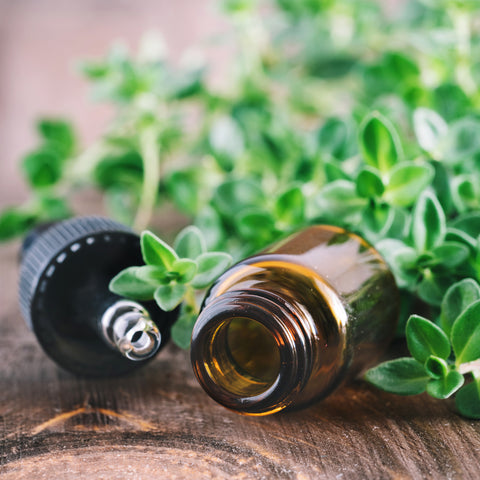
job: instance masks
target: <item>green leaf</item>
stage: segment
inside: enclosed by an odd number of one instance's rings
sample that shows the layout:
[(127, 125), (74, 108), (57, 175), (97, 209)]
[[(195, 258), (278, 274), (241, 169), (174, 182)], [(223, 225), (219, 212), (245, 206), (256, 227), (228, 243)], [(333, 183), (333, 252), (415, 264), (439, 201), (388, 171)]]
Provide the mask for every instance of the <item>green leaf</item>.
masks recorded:
[(171, 334), (173, 342), (178, 346), (183, 349), (188, 349), (190, 346), (193, 327), (197, 318), (197, 315), (189, 305), (182, 304), (178, 319), (174, 324), (171, 330)]
[(440, 275), (433, 273), (431, 270), (427, 269), (423, 273), (423, 278), (419, 284), (418, 283), (417, 292), (418, 296), (424, 301), (435, 306), (440, 306), (447, 289), (451, 284), (450, 274)]
[(438, 148), (448, 131), (448, 127), (444, 119), (435, 111), (423, 107), (419, 107), (414, 112), (413, 119), (415, 135), (421, 148), (426, 151), (432, 153)]
[(192, 168), (187, 170), (181, 170), (173, 172), (167, 179), (166, 186), (169, 194), (176, 206), (184, 212), (191, 215), (197, 213), (200, 207), (204, 205), (203, 199), (203, 188), (206, 182), (204, 178), (205, 174), (205, 169)]
[(395, 215), (393, 208), (386, 204), (372, 204), (362, 212), (362, 228), (364, 232), (372, 232), (380, 238), (392, 227)]
[(212, 126), (209, 137), (210, 145), (220, 164), (226, 171), (230, 171), (233, 168), (234, 160), (241, 156), (245, 149), (243, 134), (236, 121), (229, 117), (219, 117)]
[(440, 264), (447, 268), (452, 268), (457, 266), (464, 262), (469, 256), (469, 251), (468, 247), (457, 242), (444, 242), (444, 243), (434, 248), (431, 252), (434, 264)]
[(408, 246), (399, 240), (387, 238), (378, 242), (376, 245), (377, 250), (383, 255), (393, 272), (397, 283), (399, 287), (415, 286), (419, 276), (416, 266), (417, 254), (414, 249)]
[(445, 238), (446, 242), (452, 241), (458, 243), (464, 244), (473, 252), (475, 252), (477, 247), (477, 243), (475, 239), (463, 231), (458, 229), (449, 227), (446, 234)]
[(275, 221), (271, 214), (260, 209), (253, 208), (242, 212), (235, 217), (235, 223), (241, 237), (248, 240), (256, 245), (262, 246), (272, 241), (275, 231)]
[(397, 359), (382, 363), (366, 372), (365, 379), (377, 387), (383, 390), (400, 395), (414, 395), (419, 394), (425, 391), (427, 384), (430, 380), (430, 377), (426, 371), (424, 366), (415, 359), (408, 357)]
[(277, 199), (274, 207), (275, 219), (291, 226), (289, 227), (300, 224), (305, 219), (305, 198), (300, 187), (294, 186), (283, 192)]
[(38, 131), (45, 141), (64, 159), (73, 153), (76, 141), (72, 125), (67, 121), (56, 119), (49, 119), (43, 118), (37, 124)]
[(323, 172), (325, 176), (327, 184), (333, 182), (337, 180), (345, 180), (350, 181), (351, 177), (342, 169), (342, 165), (335, 159), (327, 159), (323, 161)]
[(457, 318), (472, 304), (478, 300), (480, 300), (480, 287), (477, 282), (470, 278), (466, 278), (452, 285), (447, 291), (441, 306), (440, 325), (447, 335), (450, 335), (452, 326)]
[(344, 160), (348, 155), (350, 147), (351, 127), (346, 122), (341, 119), (332, 117), (332, 118), (327, 119), (321, 128), (318, 132), (318, 145), (319, 149), (322, 153), (324, 152), (340, 160)]
[(448, 122), (455, 120), (463, 116), (471, 107), (471, 103), (465, 92), (464, 92), (460, 86), (454, 83), (445, 83), (433, 90), (433, 97), (435, 110), (439, 112)]
[(449, 371), (448, 363), (442, 358), (432, 355), (430, 355), (427, 359), (425, 363), (425, 368), (428, 374), (434, 379), (438, 379), (446, 377)]
[(461, 215), (451, 222), (451, 227), (455, 229), (463, 232), (474, 238), (478, 238), (480, 235), (480, 212), (476, 211), (475, 212), (471, 212)]
[(172, 248), (162, 240), (149, 231), (143, 231), (141, 237), (141, 243), (142, 255), (145, 263), (150, 265), (164, 267), (171, 271), (174, 261), (178, 259), (178, 256)]
[(225, 216), (230, 217), (247, 208), (256, 207), (264, 203), (264, 194), (258, 183), (247, 178), (227, 180), (219, 186), (214, 194), (213, 203), (220, 213)]
[(187, 258), (183, 258), (175, 261), (172, 266), (172, 271), (177, 274), (177, 279), (178, 283), (187, 283), (191, 281), (195, 275), (197, 271), (197, 265), (196, 261)]
[(154, 298), (156, 302), (161, 309), (165, 311), (171, 311), (175, 309), (182, 301), (184, 297), (187, 290), (186, 285), (173, 282), (168, 284), (158, 286), (154, 293)]
[(30, 212), (21, 210), (20, 208), (10, 207), (1, 212), (0, 217), (0, 241), (8, 240), (25, 233), (36, 223), (36, 215)]
[(37, 208), (39, 212), (39, 220), (43, 221), (46, 220), (62, 220), (71, 217), (73, 214), (66, 200), (66, 199), (52, 195), (51, 192), (47, 194), (43, 194), (38, 196), (38, 204)]
[(389, 172), (394, 165), (402, 159), (403, 155), (400, 142), (397, 131), (391, 122), (378, 112), (373, 112), (365, 118), (360, 127), (360, 144), (361, 150), (367, 164), (378, 169), (383, 173)]
[(472, 304), (460, 314), (453, 324), (451, 332), (451, 341), (456, 357), (456, 365), (476, 360), (480, 358), (480, 299)]
[(23, 157), (22, 168), (27, 180), (34, 189), (38, 188), (47, 187), (53, 185), (59, 181), (62, 175), (61, 161), (57, 153), (50, 149), (45, 148), (41, 148)]
[(156, 286), (160, 284), (165, 284), (170, 283), (171, 279), (167, 270), (164, 266), (159, 266), (143, 265), (145, 266), (135, 267), (137, 269), (135, 273), (138, 279)]
[(231, 265), (232, 259), (230, 255), (222, 252), (211, 252), (203, 254), (197, 258), (197, 262), (198, 268), (197, 273), (191, 283), (192, 287), (199, 289), (208, 287), (212, 283)]
[(446, 146), (443, 160), (448, 164), (453, 165), (457, 165), (480, 151), (480, 138), (478, 134), (480, 127), (480, 122), (478, 119), (471, 117), (465, 117), (458, 120), (451, 125), (446, 141)]
[(365, 167), (359, 174), (356, 181), (356, 190), (359, 196), (367, 198), (371, 198), (383, 196), (382, 195), (384, 191), (384, 186), (380, 174), (376, 169), (369, 167)]
[(415, 247), (418, 252), (425, 252), (442, 243), (446, 233), (446, 219), (445, 214), (437, 198), (431, 193), (426, 190), (420, 197), (414, 209), (412, 226), (413, 232), (413, 238)]
[(462, 387), (464, 383), (464, 376), (457, 371), (451, 370), (453, 371), (448, 372), (446, 376), (430, 381), (427, 385), (426, 390), (429, 395), (435, 398), (441, 399), (445, 399), (449, 397)]
[(137, 274), (139, 267), (129, 267), (118, 274), (110, 281), (109, 288), (113, 293), (121, 296), (138, 300), (151, 300), (154, 296), (156, 286), (139, 278)]
[(208, 206), (202, 209), (195, 219), (195, 225), (199, 228), (203, 235), (207, 248), (211, 250), (223, 247), (223, 243), (225, 240), (226, 233), (219, 214), (214, 208)]
[(393, 205), (405, 207), (412, 205), (424, 190), (432, 182), (435, 172), (432, 166), (428, 164), (409, 164), (403, 163), (393, 167), (390, 176), (386, 190), (385, 199)]
[(332, 219), (340, 219), (347, 221), (353, 218), (357, 218), (359, 214), (367, 204), (367, 200), (358, 196), (356, 189), (356, 185), (352, 182), (341, 180), (337, 180), (325, 186), (315, 198), (316, 205), (320, 216)]
[(479, 205), (480, 197), (479, 187), (477, 178), (465, 175), (461, 175), (452, 179), (452, 199), (458, 211), (462, 213), (471, 210), (477, 210)]
[(449, 357), (451, 349), (449, 340), (445, 333), (436, 325), (427, 319), (417, 315), (411, 315), (406, 325), (406, 337), (408, 348), (413, 357), (421, 363), (425, 363), (428, 358), (432, 355), (445, 359)]
[(98, 183), (100, 187), (106, 189), (121, 186), (123, 190), (128, 187), (133, 189), (141, 184), (143, 177), (143, 168), (141, 155), (136, 151), (130, 150), (119, 154), (114, 154), (110, 153), (102, 157), (97, 163), (93, 172), (94, 181)]
[(180, 258), (185, 258), (196, 259), (200, 255), (206, 251), (206, 245), (202, 233), (198, 227), (191, 225), (183, 229), (177, 236), (174, 242), (174, 249)]
[(460, 413), (462, 415), (468, 418), (475, 419), (480, 419), (480, 380), (477, 379), (466, 385), (461, 388), (457, 394), (455, 399), (456, 407)]

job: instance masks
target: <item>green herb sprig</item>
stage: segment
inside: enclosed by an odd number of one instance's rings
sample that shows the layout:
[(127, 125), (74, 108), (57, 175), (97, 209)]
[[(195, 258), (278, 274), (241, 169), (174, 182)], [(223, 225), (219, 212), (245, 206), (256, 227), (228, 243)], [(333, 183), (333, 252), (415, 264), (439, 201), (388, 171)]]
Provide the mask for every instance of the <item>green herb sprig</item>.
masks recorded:
[[(413, 395), (425, 392), (438, 399), (446, 399), (456, 393), (455, 401), (458, 412), (470, 418), (480, 419), (480, 321), (480, 285), (472, 279), (464, 279), (449, 288), (442, 303), (440, 322), (440, 326), (427, 319), (417, 315), (410, 316), (406, 325), (406, 337), (407, 345), (412, 357), (405, 357), (385, 362), (369, 370), (365, 376), (366, 380), (383, 390), (402, 395)], [(464, 376), (468, 377), (467, 384)]]
[(119, 295), (138, 300), (154, 300), (163, 311), (172, 311), (181, 305), (179, 317), (172, 329), (172, 338), (180, 347), (187, 348), (190, 343), (190, 334), (199, 311), (199, 307), (196, 298), (196, 292), (204, 290), (222, 273), (232, 264), (231, 256), (223, 252), (207, 252), (204, 239), (200, 231), (195, 226), (189, 226), (182, 230), (176, 237), (173, 248), (149, 231), (144, 231), (141, 236), (141, 251), (145, 265), (129, 267), (118, 274), (110, 282), (110, 290)]

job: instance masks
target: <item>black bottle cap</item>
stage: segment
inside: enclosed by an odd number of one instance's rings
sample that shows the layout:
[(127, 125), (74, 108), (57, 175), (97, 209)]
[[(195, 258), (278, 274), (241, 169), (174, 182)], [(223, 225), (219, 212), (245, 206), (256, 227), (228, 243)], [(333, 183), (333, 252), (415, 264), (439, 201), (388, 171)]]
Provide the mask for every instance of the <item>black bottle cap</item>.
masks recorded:
[[(100, 377), (127, 373), (146, 363), (148, 359), (132, 360), (113, 347), (101, 318), (117, 302), (123, 299), (109, 291), (108, 286), (111, 279), (124, 268), (143, 264), (139, 237), (126, 227), (114, 221), (99, 217), (80, 217), (53, 225), (29, 236), (22, 252), (19, 287), (19, 296), (21, 311), (29, 327), (33, 330), (46, 353), (63, 368), (80, 375)], [(145, 309), (158, 330), (159, 348), (163, 347), (168, 340), (171, 325), (176, 317), (176, 312), (164, 312), (153, 302), (137, 302), (136, 315)]]

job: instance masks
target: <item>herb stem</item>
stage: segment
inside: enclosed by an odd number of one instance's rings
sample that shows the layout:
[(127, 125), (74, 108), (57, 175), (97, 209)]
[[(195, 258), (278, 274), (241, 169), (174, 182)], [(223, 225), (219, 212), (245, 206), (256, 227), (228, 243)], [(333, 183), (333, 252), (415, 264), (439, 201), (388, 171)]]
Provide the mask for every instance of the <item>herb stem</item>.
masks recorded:
[(160, 180), (160, 150), (157, 141), (157, 132), (154, 127), (150, 126), (144, 129), (140, 135), (140, 149), (143, 165), (143, 180), (139, 206), (135, 218), (133, 225), (134, 230), (139, 231), (146, 229), (150, 222), (157, 199), (158, 193), (158, 188)]
[(459, 373), (464, 374), (468, 373), (472, 373), (473, 374), (475, 378), (480, 378), (480, 359), (479, 359), (459, 365), (457, 369)]
[(458, 9), (454, 9), (451, 15), (456, 37), (457, 63), (455, 71), (457, 82), (464, 89), (466, 93), (472, 95), (476, 92), (477, 88), (470, 69), (471, 59), (471, 19), (468, 12)]
[(199, 313), (199, 309), (197, 305), (195, 293), (195, 290), (191, 287), (189, 286), (185, 295), (184, 299), (185, 303), (191, 307), (193, 311), (197, 314)]

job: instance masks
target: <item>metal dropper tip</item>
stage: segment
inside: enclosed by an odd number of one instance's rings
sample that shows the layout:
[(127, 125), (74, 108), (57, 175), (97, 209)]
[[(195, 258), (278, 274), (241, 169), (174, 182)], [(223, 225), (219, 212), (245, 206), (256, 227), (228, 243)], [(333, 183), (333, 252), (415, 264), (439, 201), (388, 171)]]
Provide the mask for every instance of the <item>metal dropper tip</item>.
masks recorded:
[(120, 300), (106, 310), (101, 320), (103, 335), (107, 342), (124, 356), (133, 361), (140, 361), (151, 357), (159, 350), (161, 343), (161, 335), (157, 327), (150, 317), (149, 313), (138, 303), (126, 300)]

